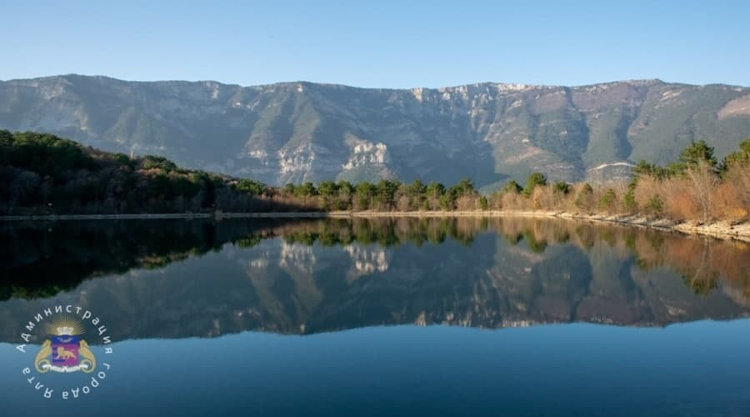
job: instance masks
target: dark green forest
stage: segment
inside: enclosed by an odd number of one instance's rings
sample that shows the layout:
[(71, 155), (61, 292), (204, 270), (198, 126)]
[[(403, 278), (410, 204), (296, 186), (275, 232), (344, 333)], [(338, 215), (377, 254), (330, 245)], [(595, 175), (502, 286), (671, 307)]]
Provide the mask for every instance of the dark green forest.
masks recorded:
[(0, 130), (0, 214), (45, 214), (152, 213), (226, 211), (300, 210), (305, 208), (292, 207), (272, 198), (273, 190), (251, 180), (233, 178), (195, 170), (182, 169), (163, 157), (147, 156), (132, 158), (124, 154), (102, 152), (53, 135), (28, 132), (16, 133)]
[(0, 214), (11, 215), (147, 213), (303, 211), (340, 210), (443, 210), (487, 208), (487, 200), (479, 195), (468, 179), (450, 187), (437, 183), (424, 184), (418, 180), (408, 185), (395, 180), (382, 180), (377, 183), (364, 182), (355, 185), (345, 181), (324, 181), (317, 185), (308, 182), (279, 189), (248, 179), (242, 179), (195, 170), (182, 169), (164, 157), (148, 155), (132, 158), (124, 154), (103, 152), (54, 135), (29, 132), (13, 133), (0, 129)]

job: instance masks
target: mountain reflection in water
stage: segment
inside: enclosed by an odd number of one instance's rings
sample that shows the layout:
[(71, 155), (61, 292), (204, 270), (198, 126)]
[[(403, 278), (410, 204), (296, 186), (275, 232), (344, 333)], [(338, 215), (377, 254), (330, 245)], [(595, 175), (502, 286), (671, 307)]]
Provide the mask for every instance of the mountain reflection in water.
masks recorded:
[(743, 243), (652, 231), (560, 220), (521, 218), (259, 220), (239, 219), (213, 222), (190, 220), (67, 222), (23, 224), (3, 223), (0, 235), (3, 246), (0, 263), (4, 279), (0, 285), (0, 341), (18, 343), (23, 322), (45, 307), (62, 304), (77, 304), (105, 315), (115, 339), (211, 337), (248, 330), (283, 333), (306, 334), (369, 326), (403, 324), (442, 324), (489, 328), (533, 325), (537, 323), (586, 322), (636, 326), (659, 326), (702, 319), (729, 319), (747, 316), (750, 291), (750, 247)]

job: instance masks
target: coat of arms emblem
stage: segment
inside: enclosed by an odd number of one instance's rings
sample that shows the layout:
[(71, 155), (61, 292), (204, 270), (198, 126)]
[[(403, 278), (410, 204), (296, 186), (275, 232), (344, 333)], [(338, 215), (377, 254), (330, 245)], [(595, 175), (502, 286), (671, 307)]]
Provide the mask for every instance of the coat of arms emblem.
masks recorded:
[(38, 372), (45, 373), (50, 371), (64, 373), (77, 372), (92, 373), (96, 367), (96, 360), (86, 341), (80, 337), (83, 332), (81, 324), (71, 319), (66, 320), (51, 324), (48, 332), (52, 337), (44, 341), (35, 359), (35, 367)]

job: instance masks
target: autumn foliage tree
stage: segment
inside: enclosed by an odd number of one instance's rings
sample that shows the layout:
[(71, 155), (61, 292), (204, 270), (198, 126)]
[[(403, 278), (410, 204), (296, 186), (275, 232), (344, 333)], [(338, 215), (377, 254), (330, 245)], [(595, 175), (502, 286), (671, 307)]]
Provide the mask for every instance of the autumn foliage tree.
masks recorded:
[(713, 201), (713, 196), (715, 189), (719, 183), (717, 160), (714, 155), (714, 149), (707, 145), (705, 141), (701, 140), (693, 143), (681, 152), (678, 166), (681, 174), (688, 178), (692, 186), (694, 200), (700, 209), (703, 223), (707, 223), (711, 220)]

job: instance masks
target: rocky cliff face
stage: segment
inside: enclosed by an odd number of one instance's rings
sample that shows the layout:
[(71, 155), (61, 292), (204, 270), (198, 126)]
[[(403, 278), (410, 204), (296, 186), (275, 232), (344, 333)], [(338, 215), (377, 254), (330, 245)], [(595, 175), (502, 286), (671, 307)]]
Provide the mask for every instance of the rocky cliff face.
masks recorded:
[(185, 166), (258, 179), (275, 186), (293, 182), (346, 179), (354, 182), (389, 177), (410, 181), (417, 178), (452, 183), (469, 176), (480, 187), (492, 188), (511, 177), (523, 180), (531, 171), (542, 171), (553, 179), (607, 181), (628, 175), (630, 165), (642, 159), (659, 163), (670, 162), (692, 140), (706, 139), (722, 157), (750, 134), (750, 89), (723, 85), (697, 86), (665, 83), (657, 80), (617, 82), (572, 88), (486, 83), (438, 89), (387, 90), (306, 83), (287, 83), (250, 87), (207, 82), (127, 82), (109, 78), (68, 75), (45, 78), (0, 82), (0, 129), (49, 131), (105, 150), (139, 154), (161, 154)]

